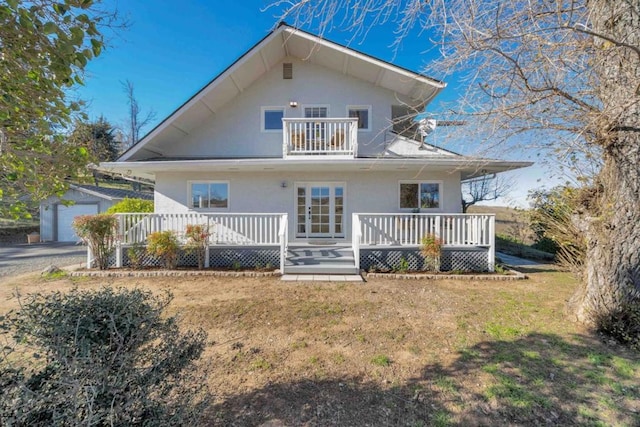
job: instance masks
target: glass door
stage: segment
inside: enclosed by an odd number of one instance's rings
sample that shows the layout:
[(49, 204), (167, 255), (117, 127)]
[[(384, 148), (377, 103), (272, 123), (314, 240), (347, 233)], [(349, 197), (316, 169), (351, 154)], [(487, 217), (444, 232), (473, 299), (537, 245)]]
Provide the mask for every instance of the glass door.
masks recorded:
[(324, 238), (344, 237), (344, 184), (328, 183), (302, 183), (297, 185), (296, 190), (297, 195), (296, 202), (296, 236), (300, 238)]
[[(310, 120), (306, 122), (306, 139), (310, 144), (313, 150), (316, 151), (321, 150), (323, 145), (326, 140), (326, 122)], [(321, 118), (327, 118), (328, 114), (328, 108), (324, 106), (310, 106), (304, 108), (304, 114), (306, 119)]]

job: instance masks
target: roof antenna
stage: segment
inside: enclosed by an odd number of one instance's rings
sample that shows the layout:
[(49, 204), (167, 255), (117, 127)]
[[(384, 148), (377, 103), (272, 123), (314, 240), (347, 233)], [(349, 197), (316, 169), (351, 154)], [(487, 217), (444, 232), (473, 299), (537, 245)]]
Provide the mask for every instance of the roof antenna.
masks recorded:
[(437, 121), (434, 119), (421, 118), (418, 122), (418, 131), (421, 136), (421, 143), (418, 149), (421, 150), (426, 150), (427, 148), (425, 145), (425, 138), (436, 129)]

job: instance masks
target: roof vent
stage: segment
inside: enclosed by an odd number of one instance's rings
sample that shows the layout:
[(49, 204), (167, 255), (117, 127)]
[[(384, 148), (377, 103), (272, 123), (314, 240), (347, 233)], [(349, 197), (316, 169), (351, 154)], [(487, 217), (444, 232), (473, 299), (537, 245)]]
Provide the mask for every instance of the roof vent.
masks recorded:
[(292, 79), (293, 77), (293, 64), (291, 63), (283, 63), (283, 79)]

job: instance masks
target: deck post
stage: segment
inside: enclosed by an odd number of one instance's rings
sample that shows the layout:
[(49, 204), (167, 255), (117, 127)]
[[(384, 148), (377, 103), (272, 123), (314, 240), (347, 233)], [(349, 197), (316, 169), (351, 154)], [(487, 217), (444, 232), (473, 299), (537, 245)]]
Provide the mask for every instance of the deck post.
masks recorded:
[(120, 242), (118, 242), (120, 241), (116, 242), (115, 252), (116, 256), (116, 268), (122, 268), (122, 262), (123, 248)]
[(354, 255), (354, 261), (357, 272), (360, 272), (360, 250), (361, 228), (360, 219), (358, 213), (352, 213), (352, 248)]
[(87, 249), (86, 268), (88, 269), (92, 268), (92, 261), (93, 256), (92, 255), (92, 251), (90, 245), (87, 245)]
[(488, 261), (488, 272), (495, 272), (495, 215), (488, 216), (489, 222), (489, 237), (488, 235), (489, 240)]

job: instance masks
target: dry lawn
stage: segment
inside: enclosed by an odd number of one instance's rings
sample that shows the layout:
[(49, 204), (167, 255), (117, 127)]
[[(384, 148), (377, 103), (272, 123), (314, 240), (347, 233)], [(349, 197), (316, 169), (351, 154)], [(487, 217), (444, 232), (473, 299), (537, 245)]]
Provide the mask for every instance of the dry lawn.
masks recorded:
[(184, 328), (204, 328), (209, 334), (209, 345), (201, 363), (208, 368), (208, 383), (216, 401), (207, 415), (208, 425), (321, 426), (407, 425), (412, 426), (481, 425), (640, 425), (640, 355), (626, 351), (612, 343), (604, 344), (564, 316), (564, 304), (576, 285), (567, 274), (553, 270), (533, 272), (529, 281), (503, 282), (432, 281), (373, 279), (366, 283), (291, 283), (272, 278), (251, 279), (243, 278), (62, 279), (20, 278), (0, 283), (0, 314), (16, 307), (15, 292), (66, 290), (72, 287), (97, 288), (104, 285), (148, 288), (157, 291), (168, 289), (176, 296), (171, 309), (182, 314)]

